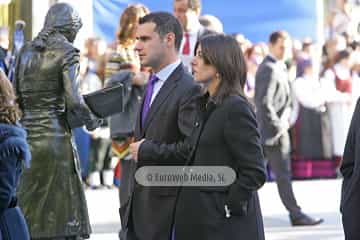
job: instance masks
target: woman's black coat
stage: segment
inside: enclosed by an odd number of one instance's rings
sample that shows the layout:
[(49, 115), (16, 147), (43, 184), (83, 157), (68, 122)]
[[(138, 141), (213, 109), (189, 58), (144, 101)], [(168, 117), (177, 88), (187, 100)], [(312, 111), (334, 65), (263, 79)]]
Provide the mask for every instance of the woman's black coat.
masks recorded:
[[(230, 240), (234, 239), (255, 240), (264, 240), (264, 233), (262, 216), (257, 191), (265, 182), (266, 178), (263, 153), (255, 114), (247, 100), (240, 96), (232, 96), (225, 98), (221, 104), (215, 104), (203, 97), (198, 100), (198, 120), (195, 124), (192, 136), (184, 142), (170, 145), (156, 143), (146, 140), (141, 147), (156, 149), (149, 157), (168, 156), (161, 161), (168, 161), (170, 165), (174, 158), (184, 157), (190, 151), (188, 158), (187, 165), (192, 166), (226, 166), (232, 168), (236, 174), (236, 181), (228, 186), (218, 187), (181, 187), (178, 192), (176, 208), (174, 210), (174, 217), (175, 239), (180, 240), (194, 239), (199, 240)], [(230, 217), (226, 218), (225, 204), (230, 211)]]

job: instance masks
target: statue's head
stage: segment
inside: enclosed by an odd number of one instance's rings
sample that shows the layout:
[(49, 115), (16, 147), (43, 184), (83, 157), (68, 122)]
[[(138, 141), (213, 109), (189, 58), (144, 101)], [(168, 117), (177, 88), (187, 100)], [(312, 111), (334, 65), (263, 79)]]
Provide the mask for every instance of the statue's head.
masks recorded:
[(66, 3), (59, 3), (52, 5), (48, 11), (46, 16), (44, 25), (44, 29), (55, 29), (59, 32), (63, 34), (70, 42), (73, 42), (79, 30), (82, 26), (82, 22), (80, 17), (77, 11), (70, 5)]

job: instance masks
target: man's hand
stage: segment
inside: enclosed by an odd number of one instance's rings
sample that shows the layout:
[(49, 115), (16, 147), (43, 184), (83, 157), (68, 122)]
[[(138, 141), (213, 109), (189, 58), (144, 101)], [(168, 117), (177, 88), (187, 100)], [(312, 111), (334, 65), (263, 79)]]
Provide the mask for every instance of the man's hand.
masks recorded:
[(143, 139), (137, 142), (133, 142), (135, 143), (130, 144), (129, 148), (130, 154), (131, 154), (133, 159), (137, 162), (138, 160), (138, 153), (141, 143), (146, 139)]
[(133, 80), (132, 80), (134, 85), (141, 86), (146, 85), (148, 81), (149, 77), (149, 73), (147, 72), (136, 72), (134, 76), (133, 75)]

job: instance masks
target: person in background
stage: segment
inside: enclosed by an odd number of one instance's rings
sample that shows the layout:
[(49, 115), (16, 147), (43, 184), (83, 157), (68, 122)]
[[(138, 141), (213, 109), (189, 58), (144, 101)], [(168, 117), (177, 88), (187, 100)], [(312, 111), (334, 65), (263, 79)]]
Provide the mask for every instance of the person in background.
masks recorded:
[(255, 93), (255, 75), (258, 67), (261, 63), (263, 60), (265, 56), (265, 54), (260, 44), (254, 44), (254, 45), (250, 47), (244, 52), (244, 56), (246, 61), (247, 67), (247, 78), (246, 83), (244, 88), (244, 92), (248, 99), (252, 101), (254, 97)]
[(1, 26), (0, 29), (0, 69), (2, 69), (6, 75), (8, 74), (9, 54), (8, 55), (9, 41), (9, 31), (7, 27)]
[(343, 50), (346, 50), (346, 42), (345, 38), (341, 35), (334, 35), (333, 37), (327, 40), (326, 41), (323, 47), (322, 56), (322, 60), (320, 76), (324, 76), (325, 71), (334, 66), (338, 53), (339, 52)]
[(336, 0), (336, 8), (332, 9), (325, 29), (327, 32), (327, 38), (331, 38), (337, 34), (345, 34), (350, 37), (354, 36), (358, 33), (358, 29), (359, 19), (356, 15), (357, 13), (353, 8), (353, 1), (347, 0)]
[(303, 75), (304, 71), (304, 67), (302, 63), (305, 61), (312, 61), (314, 56), (313, 57), (314, 47), (312, 41), (310, 38), (306, 38), (302, 41), (301, 46), (301, 50), (295, 54), (296, 68), (296, 77), (300, 77)]
[(252, 42), (243, 35), (244, 34), (239, 33), (235, 33), (231, 35), (237, 40), (237, 41), (243, 53), (244, 51), (244, 54), (247, 50), (248, 49), (252, 46)]
[[(97, 90), (101, 89), (103, 84), (97, 73), (97, 68), (98, 64), (96, 59), (101, 51), (98, 42), (102, 41), (98, 38), (90, 38), (85, 41), (85, 51), (80, 56), (80, 62), (79, 77), (80, 81), (79, 88), (81, 94), (88, 94)], [(83, 178), (84, 183), (89, 184), (89, 175), (90, 153), (90, 142), (92, 141), (92, 137), (90, 133), (83, 127), (73, 129), (73, 132), (79, 155), (80, 161), (82, 180)], [(100, 183), (100, 179), (96, 182)], [(97, 187), (101, 184), (99, 184), (94, 187)], [(94, 186), (94, 184), (90, 186)]]
[(327, 94), (328, 101), (327, 106), (329, 113), (331, 127), (333, 146), (333, 156), (337, 166), (339, 166), (343, 153), (346, 140), (346, 135), (349, 128), (353, 111), (353, 101), (352, 93), (353, 89), (352, 85), (354, 76), (351, 70), (352, 66), (351, 57), (350, 59), (351, 53), (349, 50), (343, 50), (338, 52), (335, 58), (335, 64), (324, 72), (324, 75), (321, 79), (321, 84)]
[(138, 24), (138, 19), (144, 16), (150, 12), (148, 8), (141, 4), (132, 4), (125, 8), (120, 17), (119, 23), (118, 30), (116, 34), (116, 41), (110, 47), (106, 63), (105, 74), (105, 80), (107, 80), (112, 76), (122, 70), (128, 70), (138, 74), (139, 81), (145, 79), (147, 79), (148, 75), (145, 71), (140, 71), (146, 69), (141, 69), (139, 57), (135, 50), (135, 46), (136, 38), (135, 39), (136, 28)]
[(212, 15), (207, 14), (199, 17), (199, 21), (203, 27), (207, 30), (211, 32), (218, 33), (223, 33), (223, 25), (220, 20), (216, 17)]
[(291, 130), (292, 146), (292, 166), (293, 176), (300, 178), (327, 177), (327, 178), (336, 176), (336, 169), (332, 159), (332, 144), (330, 123), (326, 111), (327, 93), (320, 83), (319, 77), (315, 74), (312, 61), (309, 59), (300, 61), (301, 69), (301, 75), (292, 82), (292, 89), (295, 97), (293, 103), (298, 105), (298, 109), (297, 118), (295, 124)]
[(16, 103), (16, 98), (11, 84), (2, 70), (0, 70), (0, 239), (18, 239), (29, 240), (30, 236), (26, 222), (22, 212), (17, 205), (16, 189), (19, 183), (21, 174), (24, 167), (28, 168), (30, 165), (31, 153), (26, 138), (27, 134), (24, 130), (18, 123), (21, 115), (21, 111)]
[(289, 212), (290, 221), (293, 226), (314, 225), (320, 224), (323, 220), (321, 219), (315, 219), (303, 213), (295, 198), (291, 181), (290, 154), (290, 139), (288, 131), (290, 126), (292, 107), (292, 99), (286, 66), (284, 62), (287, 51), (290, 51), (290, 39), (288, 34), (283, 31), (274, 31), (269, 38), (269, 54), (265, 58), (258, 68), (255, 78), (255, 102), (259, 124), (265, 155), (271, 168), (275, 175), (278, 189), (281, 200)]
[(184, 32), (183, 37), (181, 44), (180, 51), (180, 58), (186, 68), (190, 73), (191, 69), (191, 61), (194, 54), (194, 49), (195, 45), (198, 40), (206, 31), (204, 27), (200, 24), (199, 19), (200, 14), (201, 10), (201, 0), (173, 0), (173, 13), (175, 17), (179, 20), (182, 26)]
[[(109, 188), (113, 186), (113, 170), (111, 164), (111, 143), (108, 124), (105, 120), (100, 127), (93, 131), (89, 132), (90, 136), (91, 136), (90, 141), (89, 164), (87, 182), (90, 187), (96, 189), (104, 186)], [(106, 44), (101, 38), (90, 38), (85, 41), (87, 65), (86, 72), (81, 82), (80, 86), (83, 94), (87, 94), (102, 89), (104, 86), (104, 82), (101, 77), (102, 67), (102, 60), (106, 51)]]
[[(110, 87), (120, 83), (124, 85), (124, 91), (123, 106), (125, 106), (124, 112), (114, 115), (109, 118), (110, 135), (112, 140), (112, 153), (117, 159), (117, 164), (115, 168), (114, 183), (119, 186), (119, 191), (120, 209), (128, 202), (133, 187), (131, 179), (136, 169), (136, 164), (129, 153), (129, 146), (133, 141), (135, 127), (137, 115), (140, 109), (145, 86), (149, 78), (149, 68), (140, 66), (140, 59), (138, 54), (135, 50), (136, 36), (136, 30), (140, 19), (150, 12), (148, 8), (141, 4), (130, 4), (123, 12), (120, 17), (116, 44), (111, 51), (108, 58), (105, 71), (106, 79), (105, 86)], [(120, 237), (124, 234), (125, 225), (121, 227)]]

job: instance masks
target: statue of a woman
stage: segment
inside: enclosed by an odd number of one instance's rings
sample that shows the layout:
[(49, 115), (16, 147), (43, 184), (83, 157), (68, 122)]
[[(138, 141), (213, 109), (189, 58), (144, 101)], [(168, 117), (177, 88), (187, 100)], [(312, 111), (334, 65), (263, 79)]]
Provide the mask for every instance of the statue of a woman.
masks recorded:
[(86, 201), (81, 181), (78, 156), (72, 136), (71, 128), (66, 116), (70, 112), (90, 130), (97, 127), (99, 121), (91, 113), (78, 91), (79, 52), (72, 44), (82, 24), (81, 20), (78, 14), (70, 5), (63, 3), (52, 5), (46, 16), (44, 27), (36, 38), (22, 48), (17, 63), (15, 73), (15, 87), (20, 107), (24, 113), (21, 122), (28, 133), (28, 140), (33, 158), (30, 169), (25, 170), (18, 192), (19, 204), (23, 211), (29, 226), (31, 239), (79, 239), (88, 238), (91, 232)]

